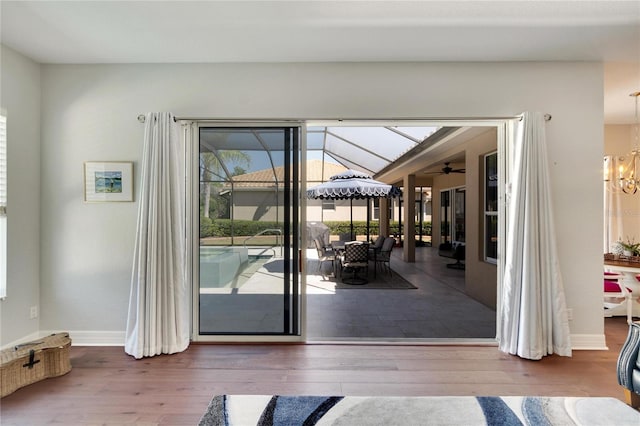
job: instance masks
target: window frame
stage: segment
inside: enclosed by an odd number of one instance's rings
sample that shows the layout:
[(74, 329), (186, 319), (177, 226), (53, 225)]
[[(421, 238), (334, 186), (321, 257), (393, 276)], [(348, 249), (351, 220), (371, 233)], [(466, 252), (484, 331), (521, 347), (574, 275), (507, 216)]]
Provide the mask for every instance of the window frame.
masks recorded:
[[(297, 160), (299, 165), (290, 168), (284, 163), (285, 181), (289, 180), (287, 170), (291, 170), (291, 180), (294, 184), (290, 190), (285, 188), (283, 193), (283, 205), (289, 206), (290, 213), (284, 213), (284, 223), (297, 223), (290, 230), (291, 238), (287, 238), (286, 224), (283, 239), (283, 251), (292, 253), (289, 264), (293, 270), (290, 279), (291, 285), (284, 285), (285, 292), (289, 293), (289, 300), (295, 299), (292, 305), (287, 305), (285, 311), (290, 327), (285, 326), (285, 332), (242, 331), (232, 331), (211, 330), (204, 332), (200, 328), (200, 315), (199, 286), (194, 284), (192, 290), (192, 311), (191, 334), (192, 342), (304, 342), (303, 332), (304, 328), (305, 306), (302, 300), (306, 292), (306, 281), (295, 265), (301, 265), (300, 244), (302, 232), (299, 224), (306, 222), (306, 198), (294, 195), (305, 193), (306, 184), (300, 180), (300, 176), (306, 176), (306, 163), (300, 158), (295, 161), (293, 157), (306, 150), (306, 127), (304, 123), (295, 121), (281, 122), (268, 120), (262, 121), (232, 121), (209, 119), (201, 119), (192, 121), (182, 120), (186, 157), (186, 172), (189, 177), (187, 196), (187, 226), (190, 246), (188, 263), (192, 266), (187, 272), (189, 282), (197, 283), (200, 270), (199, 244), (200, 220), (199, 200), (200, 194), (200, 166), (199, 161), (201, 128), (232, 129), (273, 128), (285, 131), (289, 130), (292, 144), (290, 159), (295, 165)], [(298, 132), (297, 136), (293, 136), (293, 132)]]
[[(483, 158), (483, 217), (482, 230), (483, 262), (498, 265), (498, 245), (496, 240), (495, 249), (496, 257), (491, 257), (489, 254), (489, 244), (490, 244), (488, 232), (489, 232), (488, 226), (489, 220), (495, 218), (499, 224), (499, 209), (498, 205), (499, 201), (498, 180), (499, 179), (498, 172), (499, 165), (498, 160), (498, 150), (485, 154)], [(496, 170), (496, 178), (490, 181), (495, 182), (495, 199), (489, 201), (489, 187), (488, 162), (491, 157), (495, 157), (494, 166)], [(489, 210), (488, 206), (490, 201), (492, 201), (495, 207)], [(499, 229), (496, 226), (496, 239), (500, 233)]]
[[(466, 185), (440, 189), (440, 243), (466, 242), (466, 218), (467, 212)], [(462, 211), (462, 230), (456, 229), (457, 219), (460, 219), (456, 214)], [(461, 233), (462, 238), (458, 238)]]
[(330, 199), (324, 198), (320, 201), (322, 201), (322, 210), (325, 211), (327, 210), (334, 211), (336, 210), (335, 201), (334, 199)]
[(7, 210), (8, 174), (7, 169), (8, 165), (7, 154), (8, 149), (7, 124), (7, 115), (5, 110), (0, 110), (0, 300), (7, 298), (7, 239), (8, 232), (7, 219)]

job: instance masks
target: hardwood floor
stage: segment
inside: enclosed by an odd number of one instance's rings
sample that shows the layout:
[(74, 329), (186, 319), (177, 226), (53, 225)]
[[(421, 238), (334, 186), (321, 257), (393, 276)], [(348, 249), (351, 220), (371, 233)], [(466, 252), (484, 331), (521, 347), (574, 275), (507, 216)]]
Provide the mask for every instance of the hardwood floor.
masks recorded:
[(628, 329), (624, 317), (605, 319), (608, 351), (575, 351), (572, 358), (549, 356), (540, 361), (528, 361), (499, 352), (496, 347), (466, 346), (293, 345), (193, 345), (184, 353), (136, 360), (125, 354), (122, 347), (71, 347), (72, 371), (64, 376), (48, 379), (23, 388), (0, 400), (0, 425), (36, 425), (58, 423), (69, 425), (118, 425), (123, 424), (158, 425), (195, 425), (214, 394), (294, 394), (377, 395), (534, 395), (557, 396), (608, 396), (623, 400), (623, 393), (616, 380), (616, 360)]

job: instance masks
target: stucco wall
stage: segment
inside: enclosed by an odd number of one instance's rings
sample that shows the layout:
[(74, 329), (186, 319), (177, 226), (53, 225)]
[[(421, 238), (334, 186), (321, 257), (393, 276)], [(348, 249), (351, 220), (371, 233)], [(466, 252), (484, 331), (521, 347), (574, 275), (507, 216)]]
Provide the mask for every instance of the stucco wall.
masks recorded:
[(468, 295), (486, 305), (495, 309), (497, 296), (496, 289), (497, 272), (496, 265), (485, 262), (484, 257), (483, 237), (484, 227), (484, 182), (483, 177), (484, 169), (483, 165), (484, 155), (496, 150), (496, 130), (492, 130), (472, 140), (467, 146), (466, 153), (466, 172), (468, 189), (466, 195), (468, 210), (465, 218), (466, 226), (465, 280), (466, 284), (465, 289)]
[(496, 265), (484, 261), (481, 237), (483, 232), (482, 204), (483, 200), (482, 177), (483, 169), (480, 161), (484, 155), (497, 149), (497, 136), (495, 128), (488, 128), (485, 132), (456, 148), (454, 152), (443, 153), (444, 158), (457, 152), (465, 151), (465, 174), (437, 175), (433, 181), (433, 216), (434, 230), (433, 235), (434, 247), (438, 247), (441, 242), (440, 234), (441, 210), (441, 191), (459, 187), (465, 187), (465, 291), (469, 296), (494, 309), (496, 308), (497, 288), (497, 274)]

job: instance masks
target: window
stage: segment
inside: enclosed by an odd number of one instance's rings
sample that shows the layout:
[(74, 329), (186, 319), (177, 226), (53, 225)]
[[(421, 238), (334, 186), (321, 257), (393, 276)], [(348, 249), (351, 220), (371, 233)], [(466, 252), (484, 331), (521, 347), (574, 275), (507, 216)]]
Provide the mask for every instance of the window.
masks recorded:
[(484, 242), (484, 260), (491, 263), (497, 263), (497, 246), (498, 224), (498, 161), (497, 152), (485, 155), (484, 162)]
[(465, 242), (465, 237), (466, 191), (465, 187), (460, 187), (441, 191), (441, 208), (440, 213), (441, 239), (441, 243), (450, 242)]
[(464, 242), (466, 237), (465, 234), (465, 224), (466, 204), (465, 200), (466, 192), (465, 188), (456, 188), (453, 193), (453, 201), (454, 203), (452, 211), (453, 215), (453, 219), (452, 221), (454, 228), (454, 241), (460, 242)]
[(440, 200), (441, 200), (440, 217), (440, 229), (441, 243), (451, 243), (450, 214), (450, 190), (444, 190), (446, 191), (441, 191), (441, 195)]
[(322, 199), (322, 209), (325, 210), (335, 210), (335, 200), (329, 199)]
[(6, 297), (7, 269), (7, 217), (6, 215), (7, 211), (7, 144), (6, 121), (6, 115), (2, 111), (0, 114), (0, 298)]

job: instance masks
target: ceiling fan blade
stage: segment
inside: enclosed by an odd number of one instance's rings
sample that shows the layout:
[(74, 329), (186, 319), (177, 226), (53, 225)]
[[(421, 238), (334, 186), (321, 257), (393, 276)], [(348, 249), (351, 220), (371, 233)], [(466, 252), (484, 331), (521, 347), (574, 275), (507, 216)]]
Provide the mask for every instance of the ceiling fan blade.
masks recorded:
[(436, 174), (440, 175), (444, 174), (444, 175), (452, 173), (465, 173), (467, 169), (454, 169), (449, 166), (450, 162), (444, 162), (445, 165), (440, 171), (436, 171), (424, 172), (424, 174)]

